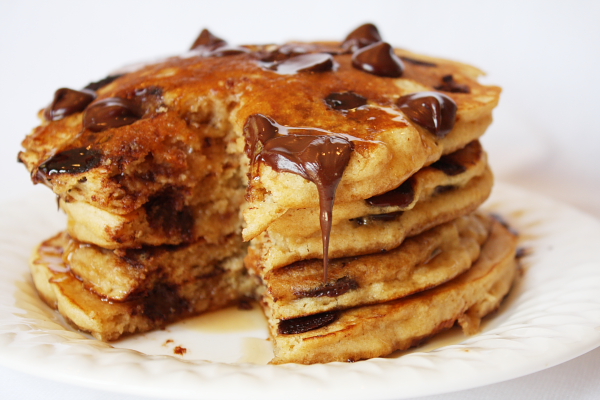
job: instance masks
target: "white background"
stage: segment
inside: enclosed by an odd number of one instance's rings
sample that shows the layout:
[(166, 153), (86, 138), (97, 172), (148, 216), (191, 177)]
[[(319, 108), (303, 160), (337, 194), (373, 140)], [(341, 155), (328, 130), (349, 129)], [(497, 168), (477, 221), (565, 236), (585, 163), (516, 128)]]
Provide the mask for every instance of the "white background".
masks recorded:
[[(557, 199), (600, 219), (600, 2), (516, 1), (338, 1), (150, 1), (12, 1), (0, 0), (0, 167), (2, 183), (0, 202), (27, 196), (45, 196), (54, 201), (50, 191), (42, 187), (32, 187), (25, 170), (16, 160), (21, 140), (37, 124), (36, 113), (51, 101), (54, 91), (60, 87), (80, 88), (122, 65), (185, 51), (204, 26), (233, 44), (254, 43), (279, 43), (289, 40), (341, 39), (355, 27), (365, 22), (375, 22), (385, 40), (398, 47), (470, 63), (488, 72), (485, 82), (501, 85), (505, 89), (494, 122), (483, 140), (498, 180), (509, 182)], [(458, 393), (425, 398), (429, 400), (507, 399), (600, 399), (600, 348), (562, 365), (516, 380)], [(104, 399), (109, 393), (52, 382), (0, 367), (0, 399), (30, 398), (59, 399)], [(111, 398), (139, 399), (133, 396), (115, 396)], [(27, 212), (1, 208), (0, 212)]]

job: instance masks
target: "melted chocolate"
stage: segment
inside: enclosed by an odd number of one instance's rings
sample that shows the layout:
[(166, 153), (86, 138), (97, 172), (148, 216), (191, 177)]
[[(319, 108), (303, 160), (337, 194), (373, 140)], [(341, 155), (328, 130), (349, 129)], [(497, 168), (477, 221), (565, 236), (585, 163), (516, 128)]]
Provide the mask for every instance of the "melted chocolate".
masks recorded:
[(332, 56), (326, 53), (309, 53), (295, 56), (275, 64), (269, 68), (280, 74), (288, 75), (289, 74), (312, 72), (325, 72), (334, 70), (337, 66)]
[(193, 44), (190, 49), (191, 50), (201, 47), (207, 48), (213, 50), (219, 47), (224, 46), (228, 43), (226, 41), (214, 35), (207, 29), (203, 29)]
[(415, 195), (413, 186), (410, 178), (398, 187), (388, 192), (366, 199), (366, 201), (370, 206), (385, 207), (392, 206), (405, 208), (412, 204)]
[(446, 75), (442, 77), (442, 83), (434, 88), (437, 90), (455, 93), (467, 93), (467, 94), (471, 92), (469, 86), (465, 84), (460, 84), (454, 80), (453, 75)]
[(299, 334), (320, 328), (328, 325), (336, 321), (339, 317), (338, 312), (334, 311), (332, 312), (328, 312), (297, 318), (287, 320), (283, 320), (279, 323), (278, 330), (280, 334)]
[(142, 117), (143, 113), (139, 106), (134, 102), (123, 98), (115, 97), (111, 97), (99, 101), (88, 107), (84, 115), (84, 119), (83, 123), (84, 129), (88, 129), (94, 132), (98, 132), (131, 124), (138, 120)]
[(404, 70), (404, 66), (400, 58), (395, 54), (393, 48), (387, 43), (383, 42), (379, 42), (370, 45), (359, 50), (354, 53), (352, 59), (352, 65), (358, 69), (377, 76), (398, 78), (402, 76)]
[(343, 137), (326, 135), (310, 135), (299, 134), (295, 135), (280, 136), (267, 140), (259, 157), (276, 171), (294, 173), (316, 184), (319, 193), (320, 211), (320, 218), (323, 246), (324, 279), (327, 280), (328, 270), (328, 252), (330, 235), (332, 223), (332, 212), (337, 187), (342, 178), (343, 173), (349, 162), (354, 146), (349, 140)]
[(339, 279), (334, 282), (330, 282), (317, 288), (309, 289), (311, 290), (294, 291), (294, 293), (298, 298), (317, 297), (336, 297), (344, 294), (351, 290), (355, 290), (359, 288), (359, 284), (353, 279), (346, 276)]
[(254, 160), (267, 141), (277, 136), (279, 132), (279, 128), (277, 123), (271, 119), (261, 114), (250, 115), (246, 122), (243, 130), (246, 138), (245, 151), (246, 154), (250, 160)]
[(354, 109), (363, 106), (367, 104), (367, 99), (360, 95), (350, 91), (348, 92), (332, 93), (325, 98), (326, 104), (331, 108), (336, 110), (340, 110), (344, 111)]
[(47, 176), (64, 173), (73, 174), (83, 173), (100, 165), (102, 159), (102, 155), (101, 151), (84, 148), (76, 148), (58, 153), (40, 165), (39, 170), (40, 171)]
[(347, 36), (342, 44), (342, 48), (346, 50), (355, 51), (359, 49), (374, 43), (381, 42), (382, 40), (381, 36), (376, 26), (370, 23), (367, 23), (357, 28), (353, 31)]
[(419, 124), (439, 138), (443, 138), (453, 129), (456, 119), (457, 106), (455, 102), (449, 97), (443, 94), (434, 92), (423, 92), (406, 95), (401, 97), (395, 102), (408, 118)]
[(66, 88), (56, 90), (53, 101), (49, 107), (45, 110), (44, 115), (47, 120), (54, 121), (59, 120), (67, 116), (83, 111), (96, 97), (95, 92), (85, 89), (79, 91)]
[(98, 81), (89, 84), (83, 89), (88, 89), (90, 90), (97, 91), (101, 88), (108, 85), (120, 77), (124, 75), (123, 74), (119, 74), (117, 75), (110, 75)]

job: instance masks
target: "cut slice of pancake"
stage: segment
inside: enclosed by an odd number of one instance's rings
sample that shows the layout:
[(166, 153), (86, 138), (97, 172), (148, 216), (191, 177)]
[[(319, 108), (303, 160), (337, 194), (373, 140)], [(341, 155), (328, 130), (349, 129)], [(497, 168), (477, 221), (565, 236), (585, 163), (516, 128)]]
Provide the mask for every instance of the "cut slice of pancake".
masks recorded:
[[(214, 175), (203, 180), (198, 186), (198, 191), (211, 194), (202, 193), (186, 200), (178, 188), (171, 188), (150, 199), (145, 205), (125, 215), (115, 214), (82, 201), (77, 201), (69, 198), (60, 200), (59, 204), (68, 216), (68, 230), (70, 235), (80, 241), (90, 243), (109, 249), (138, 247), (151, 245), (155, 246), (168, 244), (175, 245), (192, 243), (200, 239), (217, 244), (223, 236), (240, 232), (243, 227), (239, 209), (244, 197), (245, 190), (239, 170), (230, 168), (219, 175)], [(196, 203), (197, 199), (210, 198), (207, 202)], [(219, 184), (214, 181), (220, 179)]]
[(75, 327), (91, 334), (98, 339), (107, 341), (115, 340), (124, 335), (161, 328), (167, 324), (183, 318), (228, 306), (251, 294), (255, 284), (243, 267), (243, 252), (219, 262), (217, 273), (176, 284), (167, 282), (157, 282), (150, 291), (140, 294), (133, 300), (121, 302), (111, 302), (86, 289), (85, 283), (77, 279), (63, 263), (63, 254), (66, 243), (65, 234), (60, 234), (40, 244), (30, 264), (35, 285), (42, 299), (50, 306), (58, 310)]
[(472, 214), (433, 228), (421, 234), (407, 239), (398, 247), (389, 251), (357, 257), (349, 257), (330, 260), (328, 282), (323, 282), (323, 268), (321, 260), (310, 260), (297, 262), (281, 268), (273, 270), (261, 277), (264, 286), (262, 301), (267, 303), (272, 318), (281, 319), (290, 319), (330, 311), (394, 300), (441, 284), (466, 271), (479, 256), (481, 245), (487, 240), (492, 219), (480, 215)]
[[(400, 245), (406, 237), (416, 235), (433, 227), (474, 211), (478, 207), (487, 199), (492, 189), (493, 179), (491, 171), (487, 167), (482, 175), (473, 178), (462, 187), (433, 194), (430, 198), (421, 200), (410, 211), (383, 216), (368, 216), (364, 219), (344, 220), (332, 227), (329, 254), (330, 258), (346, 257), (374, 253), (383, 250), (390, 250)], [(249, 251), (253, 253), (252, 257), (259, 259), (259, 267), (266, 271), (287, 265), (297, 261), (315, 258), (323, 259), (323, 250), (321, 233), (313, 228), (306, 237), (293, 226), (289, 226), (289, 230), (282, 232), (272, 232), (268, 229), (253, 240)]]
[(274, 364), (291, 363), (311, 364), (338, 361), (350, 361), (383, 356), (414, 346), (442, 330), (449, 328), (458, 320), (467, 334), (477, 333), (480, 319), (497, 308), (504, 297), (509, 291), (517, 271), (516, 252), (516, 237), (498, 222), (494, 222), (490, 236), (482, 248), (481, 256), (467, 272), (442, 285), (399, 300), (341, 311), (335, 311), (283, 322), (273, 318), (269, 320), (275, 351)]
[(240, 254), (245, 248), (239, 235), (233, 234), (223, 237), (219, 243), (209, 243), (203, 240), (199, 240), (191, 244), (175, 246), (150, 246), (139, 249), (129, 249), (111, 250), (80, 242), (63, 233), (64, 241), (63, 259), (66, 266), (78, 279), (82, 281), (87, 289), (107, 300), (120, 302), (143, 295), (153, 289), (155, 285), (164, 284), (178, 286), (190, 281), (221, 275), (224, 271), (220, 264), (230, 257)]
[[(350, 202), (336, 201), (333, 208), (332, 222), (333, 226), (342, 221), (376, 215), (393, 213), (412, 209), (419, 200), (427, 199), (437, 192), (454, 189), (465, 186), (472, 178), (484, 174), (487, 164), (487, 156), (478, 141), (473, 141), (463, 148), (444, 156), (429, 167), (422, 168), (401, 185), (386, 194), (380, 193), (369, 199), (362, 199)], [(283, 214), (274, 219), (275, 215), (264, 214), (262, 208), (253, 208), (249, 206), (244, 211), (244, 219), (253, 226), (245, 226), (243, 234), (245, 240), (250, 240), (268, 228), (270, 232), (282, 233), (297, 236), (299, 231), (304, 236), (320, 231), (319, 222), (320, 207), (308, 207), (296, 209), (289, 209)]]

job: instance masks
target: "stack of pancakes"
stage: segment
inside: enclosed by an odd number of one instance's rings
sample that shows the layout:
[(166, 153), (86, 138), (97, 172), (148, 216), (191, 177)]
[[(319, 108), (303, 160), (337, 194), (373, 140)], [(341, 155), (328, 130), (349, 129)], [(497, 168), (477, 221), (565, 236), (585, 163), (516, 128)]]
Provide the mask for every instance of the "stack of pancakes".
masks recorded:
[(68, 230), (41, 244), (31, 262), (35, 283), (42, 297), (76, 326), (106, 341), (124, 334), (150, 330), (186, 316), (230, 305), (251, 295), (258, 299), (265, 309), (274, 342), (275, 363), (308, 363), (356, 360), (384, 355), (409, 347), (458, 321), (467, 333), (477, 332), (480, 318), (497, 308), (516, 275), (515, 238), (502, 224), (474, 210), (490, 195), (493, 179), (479, 139), (489, 125), (501, 89), (476, 82), (482, 71), (467, 65), (395, 49), (382, 40), (375, 26), (367, 24), (352, 32), (344, 41), (235, 47), (204, 30), (188, 53), (110, 76), (81, 90), (58, 89), (53, 102), (41, 115), (43, 123), (25, 139), (20, 157), (35, 180), (52, 187), (68, 217)]

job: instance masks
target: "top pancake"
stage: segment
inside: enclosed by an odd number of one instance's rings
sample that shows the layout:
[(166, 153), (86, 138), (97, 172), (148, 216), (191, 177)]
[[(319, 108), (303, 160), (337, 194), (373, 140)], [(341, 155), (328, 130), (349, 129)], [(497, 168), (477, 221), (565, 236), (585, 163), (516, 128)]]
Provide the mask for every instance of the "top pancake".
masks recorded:
[[(113, 97), (125, 99), (137, 107), (138, 113), (135, 122), (118, 127), (95, 131), (83, 123), (85, 110), (51, 122), (41, 112), (42, 122), (23, 142), (25, 150), (18, 155), (32, 174), (34, 181), (46, 183), (66, 202), (82, 201), (114, 214), (130, 213), (165, 192), (176, 193), (177, 201), (186, 205), (209, 201), (214, 188), (202, 184), (219, 175), (224, 167), (238, 166), (244, 170), (244, 127), (250, 115), (261, 114), (290, 129), (288, 134), (342, 135), (351, 139), (354, 148), (336, 195), (336, 202), (347, 202), (367, 198), (394, 189), (419, 169), (456, 150), (482, 135), (491, 121), (491, 112), (498, 102), (500, 91), (498, 87), (481, 85), (476, 81), (482, 71), (461, 63), (423, 56), (399, 49), (394, 51), (404, 62), (404, 72), (400, 78), (377, 76), (352, 66), (352, 54), (342, 48), (340, 42), (297, 43), (280, 46), (244, 46), (242, 52), (228, 51), (223, 46), (211, 52), (204, 47), (138, 69), (120, 76), (104, 86), (95, 85), (97, 97), (87, 108)], [(299, 175), (275, 171), (262, 161), (251, 172), (248, 194), (249, 207), (264, 208), (265, 212), (281, 214), (288, 209), (319, 206), (316, 186)], [(452, 98), (457, 104), (456, 125), (446, 137), (438, 137), (407, 117), (396, 104), (398, 98), (409, 93), (433, 91), (442, 85), (449, 75), (455, 83), (469, 87), (470, 93), (436, 91)], [(332, 53), (334, 69), (322, 72), (300, 72), (285, 74), (269, 69), (275, 56), (302, 53)], [(335, 110), (324, 101), (331, 93), (353, 92), (368, 99), (365, 106), (345, 111)], [(48, 168), (57, 157), (72, 154), (77, 151), (85, 157), (75, 168), (55, 169)]]

